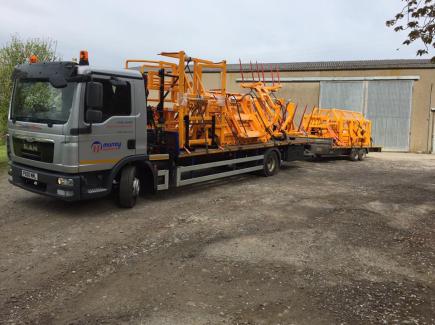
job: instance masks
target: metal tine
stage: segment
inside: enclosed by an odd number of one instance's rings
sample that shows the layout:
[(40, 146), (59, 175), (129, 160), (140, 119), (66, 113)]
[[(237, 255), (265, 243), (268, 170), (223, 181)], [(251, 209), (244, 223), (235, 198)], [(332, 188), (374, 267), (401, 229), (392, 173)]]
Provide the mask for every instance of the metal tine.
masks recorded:
[(294, 129), (295, 127), (294, 123), (294, 119), (296, 115), (296, 113), (298, 109), (299, 103), (296, 103), (295, 106), (291, 120), (290, 125), (291, 129)]
[(263, 63), (261, 64), (262, 68), (262, 74), (263, 82), (266, 86), (265, 76), (264, 71), (264, 64)]
[(252, 79), (252, 82), (256, 81), (255, 80), (253, 70), (252, 62), (250, 59), (250, 67)]
[(280, 73), (278, 67), (278, 66), (279, 65), (275, 64), (275, 68), (277, 73), (278, 80), (278, 84), (282, 83), (280, 81)]
[(300, 131), (302, 126), (304, 117), (308, 106), (308, 104), (306, 104), (302, 115), (301, 118), (298, 129), (298, 133)]
[(244, 75), (242, 65), (241, 60), (239, 57), (240, 73), (241, 71), (242, 82), (244, 82)]
[(269, 64), (270, 72), (271, 72), (272, 82), (273, 87), (275, 84), (274, 73), (272, 68), (272, 64)]

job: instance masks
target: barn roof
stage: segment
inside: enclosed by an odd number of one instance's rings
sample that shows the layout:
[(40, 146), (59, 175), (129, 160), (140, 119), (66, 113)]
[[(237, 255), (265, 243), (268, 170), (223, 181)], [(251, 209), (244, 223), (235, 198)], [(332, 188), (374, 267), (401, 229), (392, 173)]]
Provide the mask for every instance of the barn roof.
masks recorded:
[[(280, 71), (317, 71), (340, 70), (366, 70), (411, 69), (434, 69), (435, 65), (430, 60), (420, 59), (401, 59), (397, 60), (370, 60), (348, 61), (330, 61), (308, 62), (298, 62), (276, 63), (263, 63), (264, 69), (268, 71), (270, 66), (274, 67), (277, 66)], [(239, 64), (227, 64), (227, 72), (240, 72), (240, 68)], [(250, 71), (250, 64), (244, 63), (242, 67), (244, 71)], [(261, 70), (261, 63), (259, 63), (260, 68)], [(256, 68), (254, 65), (254, 71)]]

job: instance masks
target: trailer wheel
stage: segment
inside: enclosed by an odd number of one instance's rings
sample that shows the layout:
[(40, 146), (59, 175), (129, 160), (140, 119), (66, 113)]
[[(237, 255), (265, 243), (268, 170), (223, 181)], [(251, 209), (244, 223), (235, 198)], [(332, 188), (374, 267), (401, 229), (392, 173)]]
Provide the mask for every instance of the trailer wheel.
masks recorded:
[(359, 161), (363, 161), (365, 158), (367, 153), (365, 149), (361, 149), (360, 151), (359, 149), (358, 155), (358, 159)]
[(137, 174), (135, 166), (127, 166), (123, 168), (121, 174), (119, 192), (119, 202), (122, 207), (127, 208), (132, 208), (136, 203), (137, 198), (140, 192), (140, 179)]
[(272, 150), (265, 152), (263, 166), (263, 170), (262, 174), (267, 177), (275, 175), (279, 169), (280, 163), (277, 153), (273, 150)]
[(352, 149), (349, 155), (349, 159), (352, 161), (356, 161), (358, 160), (358, 156), (359, 152), (355, 149)]

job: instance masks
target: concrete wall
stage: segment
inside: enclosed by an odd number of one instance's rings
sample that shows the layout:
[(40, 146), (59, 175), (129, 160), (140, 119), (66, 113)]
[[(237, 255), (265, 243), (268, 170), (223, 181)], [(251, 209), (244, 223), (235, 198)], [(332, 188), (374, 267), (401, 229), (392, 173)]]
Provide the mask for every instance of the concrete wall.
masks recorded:
[[(435, 69), (393, 69), (389, 70), (354, 70), (332, 71), (312, 71), (280, 72), (281, 78), (288, 77), (372, 77), (387, 76), (391, 77), (396, 76), (419, 76), (420, 80), (414, 82), (413, 97), (411, 116), (410, 149), (413, 152), (430, 152), (432, 148), (433, 121), (434, 117), (430, 110), (430, 108), (435, 106), (435, 102), (433, 98), (431, 103), (431, 96), (435, 97), (433, 88), (435, 88)], [(292, 82), (290, 83), (283, 83), (283, 87), (278, 96), (298, 102), (303, 108), (306, 104), (310, 107), (319, 104), (320, 82)], [(233, 73), (229, 72), (227, 78), (227, 87), (228, 91), (239, 92), (243, 92), (236, 81), (240, 77), (240, 73)], [(205, 85), (216, 85), (216, 81), (217, 75), (213, 73), (204, 74)]]

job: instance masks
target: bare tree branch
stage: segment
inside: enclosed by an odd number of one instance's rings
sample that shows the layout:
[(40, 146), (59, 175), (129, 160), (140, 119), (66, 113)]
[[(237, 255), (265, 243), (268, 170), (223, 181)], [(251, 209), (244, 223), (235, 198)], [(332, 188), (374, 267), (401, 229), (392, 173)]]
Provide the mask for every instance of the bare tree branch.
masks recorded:
[[(387, 27), (393, 27), (395, 32), (405, 31), (405, 30), (409, 31), (407, 37), (403, 43), (405, 45), (409, 45), (414, 42), (419, 41), (421, 42), (423, 47), (417, 51), (417, 56), (429, 55), (432, 48), (435, 48), (435, 0), (401, 0), (406, 3), (399, 13), (397, 13), (393, 19), (386, 21)], [(432, 62), (435, 63), (435, 55), (432, 59)]]

